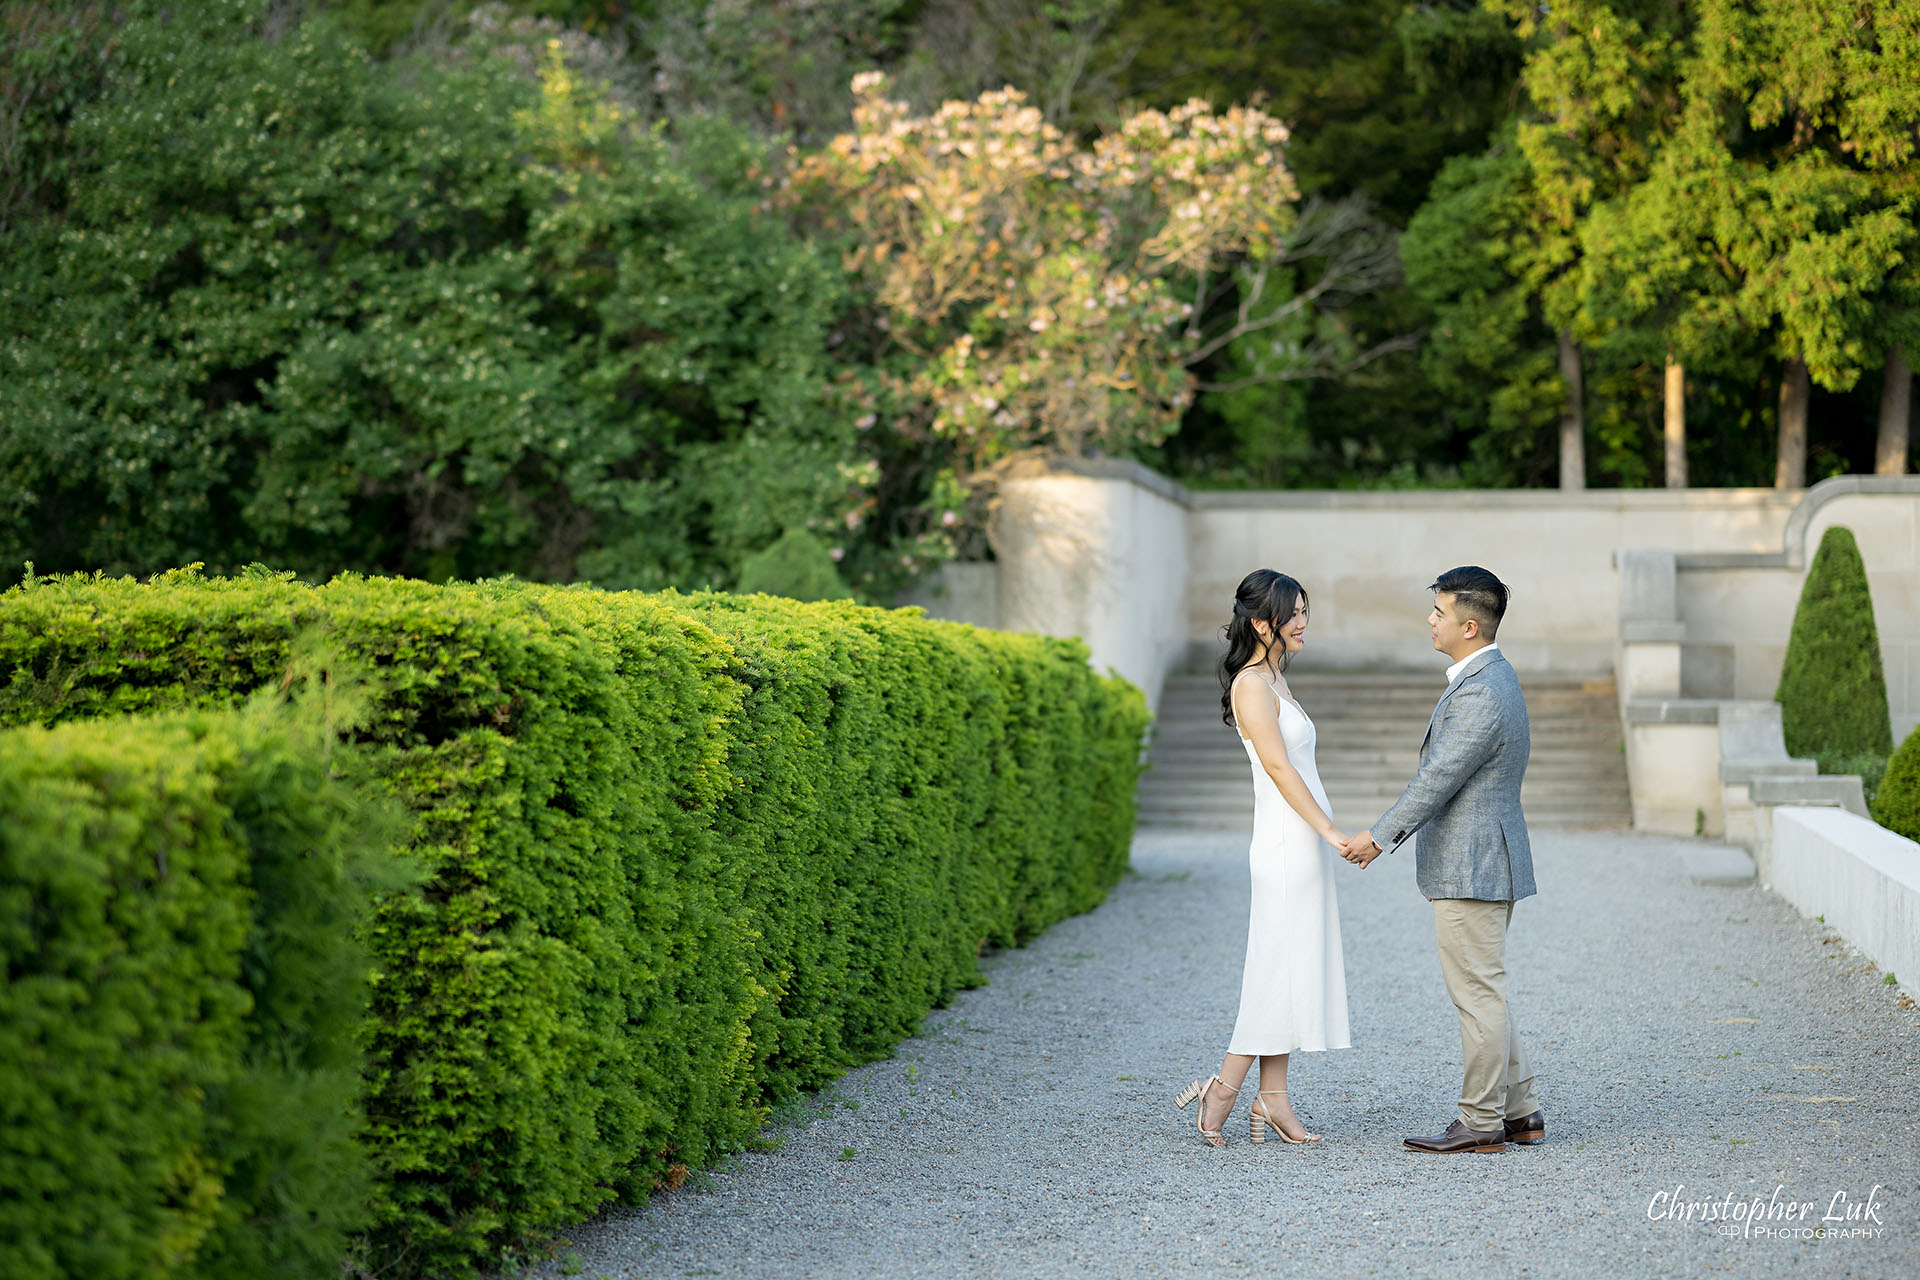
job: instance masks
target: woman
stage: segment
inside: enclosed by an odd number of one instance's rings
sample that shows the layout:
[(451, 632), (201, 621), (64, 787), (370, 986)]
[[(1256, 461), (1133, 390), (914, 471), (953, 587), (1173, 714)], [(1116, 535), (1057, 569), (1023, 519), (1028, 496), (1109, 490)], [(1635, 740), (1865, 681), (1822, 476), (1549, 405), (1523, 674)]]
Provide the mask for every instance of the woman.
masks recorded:
[(1249, 932), (1239, 1012), (1227, 1053), (1217, 1075), (1191, 1083), (1174, 1101), (1179, 1109), (1198, 1098), (1197, 1128), (1210, 1146), (1225, 1146), (1222, 1130), (1255, 1057), (1260, 1061), (1259, 1092), (1250, 1109), (1250, 1142), (1263, 1143), (1270, 1126), (1288, 1143), (1318, 1142), (1319, 1135), (1307, 1133), (1287, 1099), (1289, 1053), (1350, 1047), (1342, 951), (1332, 870), (1346, 836), (1334, 826), (1315, 764), (1315, 725), (1291, 695), (1283, 673), (1304, 644), (1309, 601), (1298, 581), (1264, 568), (1242, 580), (1225, 633), (1229, 648), (1220, 666), (1223, 720), (1238, 730), (1252, 763), (1256, 819), (1250, 851), (1252, 889)]

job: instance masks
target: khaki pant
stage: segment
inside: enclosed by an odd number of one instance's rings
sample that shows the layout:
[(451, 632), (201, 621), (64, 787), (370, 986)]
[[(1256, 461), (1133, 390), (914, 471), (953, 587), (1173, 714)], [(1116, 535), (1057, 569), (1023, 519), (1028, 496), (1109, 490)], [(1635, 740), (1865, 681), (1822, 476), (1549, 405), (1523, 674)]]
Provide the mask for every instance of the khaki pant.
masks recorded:
[(1437, 946), (1447, 990), (1458, 1012), (1465, 1070), (1458, 1117), (1468, 1128), (1482, 1133), (1501, 1129), (1505, 1119), (1521, 1119), (1539, 1108), (1533, 1092), (1533, 1071), (1508, 1009), (1504, 943), (1514, 904), (1510, 901), (1439, 899), (1433, 901)]

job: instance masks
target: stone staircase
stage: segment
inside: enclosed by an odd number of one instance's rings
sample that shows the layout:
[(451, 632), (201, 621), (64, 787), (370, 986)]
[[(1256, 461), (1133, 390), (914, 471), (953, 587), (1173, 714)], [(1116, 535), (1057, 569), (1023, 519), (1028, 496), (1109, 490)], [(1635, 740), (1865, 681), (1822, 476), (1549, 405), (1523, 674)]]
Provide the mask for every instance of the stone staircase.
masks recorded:
[[(1351, 830), (1376, 819), (1402, 792), (1415, 771), (1428, 717), (1445, 686), (1442, 671), (1430, 674), (1350, 674), (1297, 671), (1288, 682), (1319, 731), (1316, 760), (1337, 823)], [(1580, 827), (1628, 826), (1632, 815), (1615, 687), (1611, 679), (1582, 680), (1522, 675), (1529, 710), (1532, 752), (1521, 798), (1530, 825)], [(1210, 674), (1182, 673), (1168, 678), (1139, 798), (1138, 819), (1141, 826), (1249, 829), (1252, 809), (1250, 765), (1234, 729), (1221, 723), (1217, 680)]]

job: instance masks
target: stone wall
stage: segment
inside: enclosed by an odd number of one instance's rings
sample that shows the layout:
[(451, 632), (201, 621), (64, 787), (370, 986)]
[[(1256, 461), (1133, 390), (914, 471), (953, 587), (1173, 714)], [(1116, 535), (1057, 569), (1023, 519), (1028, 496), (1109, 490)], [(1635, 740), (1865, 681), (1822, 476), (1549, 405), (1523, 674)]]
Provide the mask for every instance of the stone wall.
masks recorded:
[(1163, 678), (1182, 664), (1189, 644), (1186, 632), (1189, 526), (1188, 498), (1181, 487), (1135, 463), (1084, 461), (1015, 473), (1001, 481), (989, 534), (1000, 570), (998, 596), (1002, 628), (1081, 636), (1088, 643), (1095, 668), (1112, 668), (1141, 688), (1157, 712)]
[(1500, 643), (1521, 673), (1603, 677), (1615, 673), (1624, 617), (1616, 551), (1657, 548), (1668, 561), (1664, 623), (1680, 650), (1677, 697), (1771, 699), (1807, 560), (1830, 524), (1851, 526), (1860, 542), (1875, 600), (1896, 735), (1920, 723), (1920, 478), (1841, 477), (1800, 492), (1733, 490), (1314, 492), (1193, 492), (1130, 462), (1058, 459), (1006, 479), (990, 532), (997, 567), (955, 566), (945, 591), (906, 597), (938, 616), (1086, 638), (1097, 666), (1112, 666), (1144, 689), (1154, 706), (1167, 673), (1216, 658), (1235, 586), (1248, 571), (1264, 566), (1291, 573), (1308, 587), (1313, 609), (1304, 661), (1325, 669), (1429, 670), (1445, 663), (1429, 647), (1427, 584), (1446, 567), (1476, 562), (1498, 573), (1515, 592)]
[(1500, 637), (1501, 648), (1521, 672), (1590, 677), (1611, 671), (1619, 619), (1612, 556), (1619, 547), (1664, 546), (1691, 551), (1750, 552), (1776, 551), (1796, 497), (1769, 490), (1633, 490), (1564, 494), (1557, 491), (1430, 491), (1399, 493), (1254, 492), (1193, 494), (1189, 635), (1204, 646), (1224, 617), (1239, 578), (1252, 567), (1274, 567), (1301, 579), (1314, 601), (1308, 643), (1316, 664), (1345, 668), (1427, 670), (1436, 662), (1425, 620), (1432, 604), (1427, 585), (1445, 568), (1474, 563), (1495, 571), (1514, 593)]
[(1896, 742), (1920, 723), (1920, 477), (1846, 476), (1821, 482), (1806, 492), (1776, 544), (1760, 553), (1714, 554), (1677, 546), (1677, 620), (1685, 627), (1681, 650), (1681, 692), (1689, 698), (1772, 699), (1807, 567), (1828, 527), (1842, 524), (1853, 531), (1865, 563), (1882, 651)]

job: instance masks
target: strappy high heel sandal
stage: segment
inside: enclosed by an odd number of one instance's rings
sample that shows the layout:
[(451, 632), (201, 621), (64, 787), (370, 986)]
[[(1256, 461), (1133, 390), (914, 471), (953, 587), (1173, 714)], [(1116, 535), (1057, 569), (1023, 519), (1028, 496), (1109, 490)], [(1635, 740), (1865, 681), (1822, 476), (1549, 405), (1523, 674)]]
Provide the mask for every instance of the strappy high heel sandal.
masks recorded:
[(1250, 1108), (1250, 1128), (1249, 1141), (1254, 1144), (1264, 1144), (1266, 1140), (1266, 1129), (1270, 1126), (1285, 1143), (1296, 1145), (1319, 1143), (1321, 1139), (1320, 1135), (1307, 1134), (1302, 1138), (1296, 1139), (1289, 1136), (1275, 1119), (1271, 1117), (1260, 1099), (1270, 1094), (1287, 1096), (1287, 1090), (1258, 1090), (1255, 1101)]
[[(1223, 1134), (1225, 1120), (1231, 1113), (1232, 1105), (1231, 1101), (1227, 1113), (1222, 1117), (1221, 1128), (1210, 1130), (1204, 1128), (1205, 1096), (1211, 1085), (1216, 1082), (1227, 1087), (1217, 1074), (1205, 1080), (1194, 1080), (1174, 1100), (1175, 1109), (1183, 1109), (1190, 1103), (1200, 1099), (1196, 1117), (1196, 1126), (1203, 1139), (1211, 1146), (1222, 1147), (1226, 1145)], [(1237, 1088), (1232, 1090), (1235, 1102), (1239, 1092)]]

